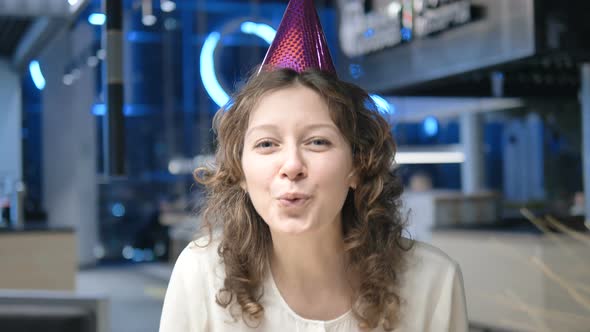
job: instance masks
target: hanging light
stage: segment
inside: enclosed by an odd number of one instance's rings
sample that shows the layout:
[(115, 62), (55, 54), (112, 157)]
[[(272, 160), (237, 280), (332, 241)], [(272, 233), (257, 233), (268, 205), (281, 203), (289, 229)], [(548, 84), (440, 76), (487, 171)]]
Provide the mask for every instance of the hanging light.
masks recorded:
[(100, 60), (105, 60), (106, 58), (106, 50), (104, 49), (98, 49), (96, 53), (96, 57)]
[(161, 10), (164, 12), (171, 12), (175, 10), (176, 8), (176, 4), (174, 1), (170, 0), (161, 0), (160, 5)]
[(101, 26), (99, 25), (104, 25), (106, 20), (106, 15), (103, 13), (93, 13), (88, 16), (88, 22), (92, 25)]
[(97, 66), (99, 62), (99, 58), (95, 55), (91, 55), (87, 58), (86, 63), (89, 67), (95, 67)]
[(74, 80), (74, 78), (72, 74), (70, 73), (65, 73), (62, 79), (63, 84), (69, 86), (73, 84)]
[(157, 18), (153, 15), (153, 11), (152, 4), (151, 0), (143, 0), (142, 3), (142, 23), (146, 26), (151, 26), (155, 24), (157, 20)]
[(69, 8), (69, 12), (72, 13), (73, 13), (78, 10), (81, 5), (82, 5), (82, 1), (78, 0), (68, 0)]

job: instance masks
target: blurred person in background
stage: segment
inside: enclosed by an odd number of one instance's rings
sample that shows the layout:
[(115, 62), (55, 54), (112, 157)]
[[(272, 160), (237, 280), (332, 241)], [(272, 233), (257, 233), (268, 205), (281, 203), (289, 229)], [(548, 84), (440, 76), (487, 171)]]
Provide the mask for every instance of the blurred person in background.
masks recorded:
[(573, 203), (570, 208), (570, 215), (575, 216), (583, 216), (585, 212), (585, 200), (584, 193), (582, 192), (576, 192), (573, 197)]
[[(160, 325), (160, 332), (187, 331), (355, 331), (363, 330), (467, 332), (467, 315), (462, 277), (458, 264), (437, 248), (402, 236), (407, 223), (400, 211), (403, 186), (400, 176), (391, 168), (396, 150), (390, 127), (366, 92), (355, 85), (339, 80), (335, 74), (321, 29), (311, 0), (292, 0), (261, 68), (234, 97), (232, 104), (218, 111), (213, 121), (218, 143), (214, 167), (196, 169), (194, 178), (208, 189), (207, 201), (202, 213), (205, 235), (190, 243), (177, 259), (166, 293)], [(302, 54), (320, 56), (315, 62), (304, 56), (303, 65), (296, 61)], [(314, 45), (305, 44), (308, 36), (320, 36)]]
[(408, 189), (413, 192), (426, 192), (432, 190), (433, 188), (432, 180), (428, 173), (422, 171), (418, 171), (410, 177), (409, 182)]

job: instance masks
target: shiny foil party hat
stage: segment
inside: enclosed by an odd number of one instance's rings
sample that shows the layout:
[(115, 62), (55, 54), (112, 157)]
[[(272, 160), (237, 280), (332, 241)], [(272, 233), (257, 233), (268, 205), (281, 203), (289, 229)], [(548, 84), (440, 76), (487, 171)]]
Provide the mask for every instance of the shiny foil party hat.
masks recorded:
[(298, 72), (301, 72), (309, 68), (315, 68), (336, 75), (336, 71), (333, 64), (325, 37), (316, 11), (314, 5), (313, 0), (290, 0), (275, 37), (265, 56), (262, 69), (275, 68), (290, 68)]

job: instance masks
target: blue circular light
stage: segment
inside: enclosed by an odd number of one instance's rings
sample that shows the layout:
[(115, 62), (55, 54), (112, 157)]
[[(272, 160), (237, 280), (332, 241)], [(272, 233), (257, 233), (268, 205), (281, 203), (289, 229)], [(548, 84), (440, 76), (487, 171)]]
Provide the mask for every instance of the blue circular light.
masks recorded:
[(229, 99), (228, 95), (220, 84), (216, 77), (214, 61), (214, 52), (220, 37), (220, 32), (212, 32), (207, 37), (202, 48), (200, 58), (200, 73), (204, 87), (208, 94), (219, 107), (221, 107), (226, 104)]
[[(208, 94), (219, 107), (222, 107), (227, 104), (230, 99), (228, 94), (223, 88), (219, 82), (215, 70), (214, 53), (221, 37), (220, 32), (214, 31), (209, 34), (205, 40), (200, 55), (200, 73), (203, 84)], [(277, 32), (270, 26), (266, 24), (247, 21), (240, 23), (240, 32), (247, 34), (256, 35), (270, 44), (271, 44)]]
[(118, 217), (122, 217), (124, 216), (126, 211), (124, 205), (120, 203), (116, 203), (112, 205), (111, 212), (113, 216)]
[(438, 121), (435, 117), (431, 116), (428, 117), (423, 120), (423, 130), (426, 135), (430, 137), (432, 137), (438, 134), (439, 129), (439, 125)]

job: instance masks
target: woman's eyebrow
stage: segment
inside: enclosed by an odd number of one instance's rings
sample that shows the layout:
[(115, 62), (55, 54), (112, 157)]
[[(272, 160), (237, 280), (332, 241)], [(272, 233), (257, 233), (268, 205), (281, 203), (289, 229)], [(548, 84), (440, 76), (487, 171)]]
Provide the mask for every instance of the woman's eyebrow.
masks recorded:
[(247, 131), (245, 137), (246, 137), (252, 133), (252, 132), (257, 130), (261, 130), (278, 131), (278, 127), (276, 125), (270, 124), (261, 124), (263, 125), (258, 125), (251, 128)]
[(303, 129), (308, 131), (311, 130), (324, 128), (338, 131), (338, 129), (334, 124), (326, 123), (317, 123), (319, 124), (314, 124), (303, 127), (305, 128)]
[[(319, 123), (315, 124), (312, 124), (304, 126), (303, 129), (305, 132), (317, 129), (321, 129), (323, 128), (332, 130), (338, 132), (338, 128), (333, 124), (327, 123)], [(258, 130), (279, 131), (279, 127), (277, 125), (271, 124), (260, 124), (262, 125), (257, 125), (250, 128), (246, 133), (245, 138), (253, 132)]]

